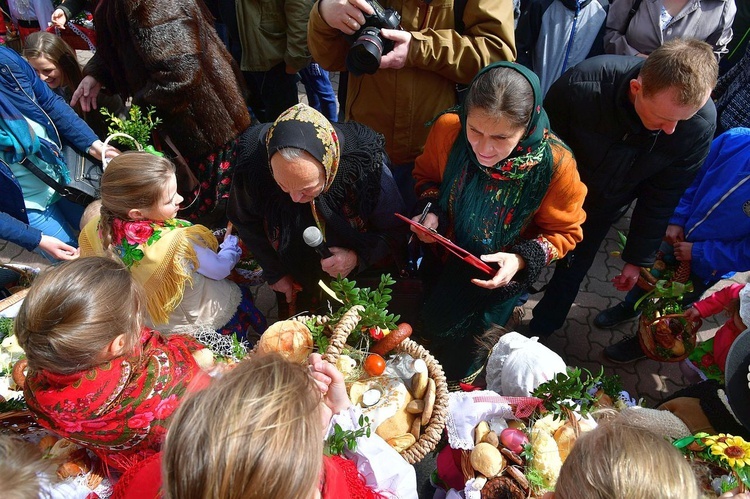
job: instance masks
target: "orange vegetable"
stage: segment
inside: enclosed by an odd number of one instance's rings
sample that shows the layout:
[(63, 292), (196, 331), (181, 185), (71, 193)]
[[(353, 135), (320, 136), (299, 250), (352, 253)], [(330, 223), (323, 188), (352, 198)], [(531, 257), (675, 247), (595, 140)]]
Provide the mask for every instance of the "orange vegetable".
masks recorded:
[(366, 359), (363, 366), (365, 371), (372, 376), (377, 376), (381, 375), (384, 371), (386, 366), (386, 362), (382, 356), (375, 354), (370, 354)]

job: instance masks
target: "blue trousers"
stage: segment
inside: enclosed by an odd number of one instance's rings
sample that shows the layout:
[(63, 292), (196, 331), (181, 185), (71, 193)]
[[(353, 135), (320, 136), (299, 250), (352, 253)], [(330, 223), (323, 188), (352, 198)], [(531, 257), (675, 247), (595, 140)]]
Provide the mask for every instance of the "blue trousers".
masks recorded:
[[(78, 242), (79, 224), (84, 211), (85, 207), (72, 202), (62, 198), (52, 204), (44, 211), (29, 209), (27, 213), (30, 225), (35, 228), (41, 230), (44, 235), (54, 237), (71, 246), (78, 247)], [(54, 258), (37, 248), (36, 252), (44, 256), (52, 261), (56, 261)]]
[(335, 94), (327, 71), (323, 69), (315, 62), (311, 62), (309, 66), (302, 69), (299, 73), (306, 92), (309, 105), (323, 114), (329, 121), (334, 122), (338, 121), (337, 98)]

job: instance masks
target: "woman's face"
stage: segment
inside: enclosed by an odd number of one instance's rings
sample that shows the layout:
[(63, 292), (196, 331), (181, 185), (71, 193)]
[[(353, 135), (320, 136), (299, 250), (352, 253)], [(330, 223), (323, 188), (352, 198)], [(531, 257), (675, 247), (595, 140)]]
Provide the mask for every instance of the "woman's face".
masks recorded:
[(468, 140), (480, 164), (487, 167), (492, 167), (509, 156), (523, 136), (525, 131), (525, 127), (518, 127), (502, 117), (498, 118), (489, 114), (482, 109), (473, 109), (468, 112), (466, 124), (466, 132)]
[(289, 194), (292, 200), (297, 203), (309, 203), (323, 192), (325, 184), (325, 175), (323, 166), (308, 153), (303, 151), (302, 156), (289, 160), (285, 159), (282, 154), (277, 152), (271, 158), (271, 166), (274, 179), (284, 193)]
[(44, 56), (40, 56), (29, 60), (30, 65), (34, 68), (40, 79), (48, 85), (50, 89), (57, 89), (62, 83), (62, 74), (58, 66)]

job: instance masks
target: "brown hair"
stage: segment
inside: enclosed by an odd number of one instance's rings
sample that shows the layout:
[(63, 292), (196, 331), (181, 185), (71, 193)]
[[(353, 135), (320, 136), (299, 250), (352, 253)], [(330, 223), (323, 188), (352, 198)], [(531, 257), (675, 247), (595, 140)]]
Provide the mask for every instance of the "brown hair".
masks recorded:
[(677, 90), (677, 104), (685, 106), (703, 106), (707, 96), (716, 85), (718, 77), (718, 65), (716, 57), (710, 45), (697, 39), (685, 39), (677, 38), (666, 42), (651, 53), (642, 66), (639, 75), (643, 88), (644, 96), (650, 96), (671, 88)]
[(696, 477), (691, 467), (679, 451), (662, 437), (642, 428), (612, 422), (600, 425), (592, 431), (585, 433), (579, 438), (562, 466), (555, 489), (555, 499), (697, 499), (700, 495)]
[(132, 352), (137, 347), (143, 322), (143, 305), (145, 301), (142, 289), (133, 279), (130, 273), (121, 263), (102, 257), (88, 257), (62, 263), (45, 271), (35, 279), (21, 307), (14, 326), (20, 344), (26, 353), (30, 370), (46, 370), (61, 374), (69, 374), (89, 369), (109, 360), (108, 347), (119, 335), (125, 334), (124, 352)]
[(121, 154), (111, 160), (105, 170), (101, 180), (101, 213), (100, 227), (103, 250), (108, 251), (111, 245), (112, 222), (114, 218), (129, 220), (129, 210), (148, 208), (153, 206), (159, 201), (166, 184), (175, 171), (175, 167), (171, 161), (165, 158), (156, 156), (146, 152), (134, 151)]
[(47, 494), (42, 494), (40, 478), (52, 483), (58, 480), (55, 471), (56, 463), (48, 459), (42, 459), (41, 453), (32, 445), (24, 441), (19, 437), (15, 437), (8, 435), (0, 434), (0, 482), (3, 488), (3, 498), (8, 499), (25, 499), (47, 497)]
[(23, 51), (23, 56), (27, 59), (35, 59), (40, 57), (44, 57), (57, 66), (62, 74), (62, 85), (73, 91), (76, 89), (83, 77), (81, 69), (77, 59), (75, 51), (60, 37), (44, 31), (39, 31), (29, 34), (26, 38)]
[(170, 426), (163, 451), (162, 476), (167, 497), (177, 499), (200, 499), (219, 496), (224, 499), (255, 498), (310, 498), (317, 487), (322, 460), (323, 442), (319, 391), (305, 366), (292, 363), (275, 353), (246, 359), (207, 389), (190, 396), (178, 409)]
[(534, 94), (532, 86), (524, 76), (516, 70), (508, 67), (499, 67), (490, 70), (476, 78), (467, 92), (465, 103), (467, 114), (475, 109), (480, 109), (492, 116), (505, 119), (518, 128), (525, 128), (530, 121), (534, 105)]

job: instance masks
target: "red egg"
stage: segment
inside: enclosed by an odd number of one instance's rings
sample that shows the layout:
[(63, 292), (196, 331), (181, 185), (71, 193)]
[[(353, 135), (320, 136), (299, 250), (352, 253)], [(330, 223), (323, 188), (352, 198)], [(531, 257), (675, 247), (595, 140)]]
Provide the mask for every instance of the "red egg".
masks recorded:
[(505, 428), (500, 435), (500, 443), (513, 452), (518, 454), (523, 451), (523, 445), (530, 443), (524, 432), (520, 430), (512, 428)]

